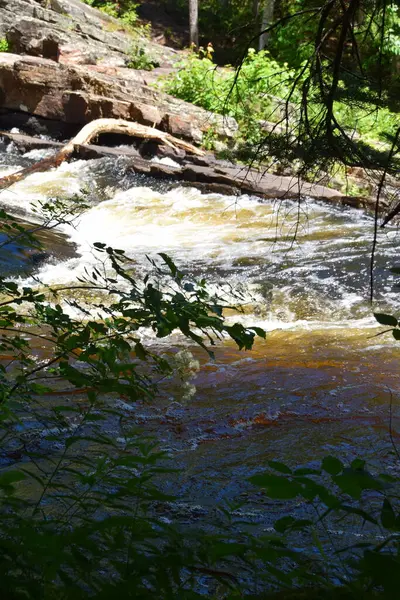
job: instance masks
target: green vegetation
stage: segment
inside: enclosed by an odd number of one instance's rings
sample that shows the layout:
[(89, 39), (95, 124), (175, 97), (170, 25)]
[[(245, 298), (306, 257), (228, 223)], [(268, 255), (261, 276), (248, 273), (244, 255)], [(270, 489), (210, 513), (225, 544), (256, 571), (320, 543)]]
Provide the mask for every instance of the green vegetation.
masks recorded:
[(120, 19), (123, 24), (129, 27), (133, 27), (137, 25), (137, 4), (128, 0), (122, 0), (121, 2), (117, 2), (104, 0), (84, 0), (86, 4), (94, 7), (114, 18)]
[(159, 65), (158, 61), (150, 57), (144, 47), (139, 44), (133, 44), (130, 50), (129, 58), (126, 64), (128, 68), (136, 69), (140, 69), (150, 71)]
[[(1, 452), (6, 465), (0, 472), (1, 519), (0, 532), (0, 588), (3, 596), (9, 598), (108, 598), (119, 592), (130, 598), (193, 598), (197, 574), (226, 560), (231, 553), (220, 538), (222, 552), (206, 550), (216, 539), (196, 535), (184, 537), (157, 515), (156, 504), (166, 507), (173, 498), (155, 486), (153, 479), (171, 471), (167, 455), (157, 449), (157, 443), (132, 426), (126, 409), (131, 402), (156, 400), (157, 380), (165, 380), (174, 375), (174, 364), (184, 389), (190, 362), (186, 366), (172, 356), (155, 354), (142, 344), (140, 328), (150, 328), (159, 339), (178, 331), (212, 355), (209, 345), (224, 334), (230, 336), (240, 348), (251, 348), (255, 336), (265, 336), (261, 329), (226, 324), (223, 318), (224, 300), (208, 292), (204, 281), (196, 282), (184, 277), (168, 256), (160, 254), (157, 261), (149, 260), (149, 272), (143, 279), (134, 276), (131, 260), (120, 250), (99, 243), (94, 245), (100, 261), (88, 275), (67, 290), (21, 288), (14, 282), (1, 278), (0, 322), (1, 326), (0, 353), (9, 357), (0, 364), (0, 404)], [(17, 223), (3, 210), (1, 216), (5, 247), (17, 240), (19, 244), (41, 247), (33, 231)], [(45, 226), (59, 222), (67, 222), (69, 212), (59, 200), (42, 205)], [(98, 298), (96, 306), (78, 302), (79, 291), (91, 292)], [(35, 358), (34, 339), (45, 345), (45, 360)], [(102, 313), (103, 318), (93, 319), (90, 312)], [(84, 207), (77, 200), (75, 214)], [(51, 398), (72, 398), (57, 403)], [(67, 308), (72, 308), (77, 316), (71, 317)]]
[(9, 52), (10, 50), (10, 48), (7, 40), (3, 38), (4, 39), (0, 39), (0, 52)]
[[(293, 86), (300, 72), (289, 68), (287, 63), (281, 64), (273, 59), (269, 50), (256, 53), (254, 49), (250, 49), (238, 72), (229, 67), (220, 68), (207, 58), (200, 59), (194, 54), (182, 63), (174, 78), (168, 78), (164, 84), (166, 91), (175, 96), (217, 113), (233, 116), (240, 123), (239, 140), (248, 144), (258, 144), (265, 136), (263, 121), (268, 121), (277, 124), (282, 122), (285, 103), (289, 95), (291, 108), (295, 122), (295, 114), (299, 109), (301, 98), (300, 86)], [(393, 136), (396, 128), (396, 114), (385, 107), (378, 108), (370, 102), (366, 101), (354, 107), (342, 102), (335, 102), (335, 111), (343, 127), (350, 131), (354, 131), (363, 136), (363, 140), (370, 143), (387, 142), (389, 136)], [(318, 103), (310, 107), (313, 112), (318, 112)], [(370, 94), (367, 87), (364, 91), (366, 99)]]
[[(360, 8), (354, 0), (347, 7), (333, 1), (320, 7), (310, 0), (290, 0), (286, 2), (274, 2), (274, 23), (266, 41), (268, 49), (257, 52), (252, 48), (241, 56), (236, 68), (216, 66), (207, 59), (190, 56), (173, 79), (165, 82), (166, 89), (172, 94), (219, 113), (234, 116), (239, 124), (239, 131), (232, 157), (251, 162), (256, 158), (267, 166), (274, 164), (280, 170), (287, 168), (293, 173), (310, 180), (331, 175), (343, 166), (374, 170), (376, 181), (384, 171), (397, 178), (399, 165), (395, 146), (398, 132), (399, 90), (399, 72), (400, 22), (397, 3), (382, 4), (371, 2)], [(346, 176), (340, 179), (343, 193), (349, 188)], [(215, 7), (218, 18), (225, 14), (225, 6)], [(216, 62), (220, 62), (217, 43), (214, 39)], [(238, 12), (251, 10), (245, 2)], [(261, 24), (253, 19), (253, 33)], [(359, 182), (350, 180), (350, 188), (355, 189)], [(211, 133), (206, 140), (207, 148), (212, 144)], [(370, 194), (370, 186), (366, 185), (362, 193)]]
[[(238, 504), (220, 505), (210, 532), (170, 517), (172, 479), (178, 476), (175, 463), (129, 414), (134, 403), (156, 404), (171, 384), (175, 399), (191, 396), (191, 376), (197, 367), (193, 357), (173, 346), (172, 335), (176, 333), (211, 357), (219, 339), (228, 338), (240, 349), (251, 349), (256, 338), (265, 338), (264, 330), (224, 319), (231, 308), (220, 291), (210, 291), (206, 282), (186, 275), (166, 253), (150, 258), (146, 275), (136, 273), (134, 259), (107, 244), (95, 243), (92, 250), (98, 260), (81, 279), (66, 287), (26, 286), (0, 276), (0, 461), (0, 591), (6, 600), (65, 600), (123, 598), (173, 600), (252, 598), (386, 600), (397, 599), (400, 582), (400, 478), (367, 465), (362, 458), (326, 456), (321, 463), (303, 467), (260, 458)], [(374, 167), (380, 180), (378, 199), (387, 174), (398, 175), (397, 81), (391, 70), (400, 52), (400, 23), (397, 6), (371, 2), (361, 15), (356, 0), (324, 2), (321, 8), (310, 0), (288, 0), (275, 5), (276, 18), (302, 11), (298, 18), (280, 21), (266, 51), (250, 48), (237, 69), (217, 67), (208, 57), (189, 56), (175, 77), (163, 82), (166, 91), (214, 112), (235, 117), (239, 124), (239, 152), (253, 159), (255, 154), (293, 166), (297, 174), (312, 176), (328, 166)], [(246, 3), (205, 1), (202, 6), (201, 24), (211, 23), (210, 30), (242, 26), (250, 32), (260, 26), (260, 10)], [(30, 230), (1, 210), (1, 248), (15, 243), (40, 250), (36, 225)], [(56, 198), (40, 207), (44, 228), (71, 222), (85, 206), (77, 197), (72, 209)], [(282, 512), (267, 532), (256, 527), (241, 509), (257, 497), (269, 512)], [(88, 1), (131, 26), (136, 23), (136, 4)], [(149, 69), (155, 66), (141, 45), (134, 45), (128, 67)], [(376, 320), (396, 341), (400, 340), (400, 322), (392, 315), (375, 313)], [(331, 532), (338, 529), (359, 531), (361, 537), (332, 549)], [(160, 352), (147, 343), (143, 330), (170, 343)], [(393, 442), (393, 457), (397, 464), (400, 456)], [(225, 47), (236, 38), (224, 36)], [(212, 146), (212, 130), (205, 143)]]
[(287, 70), (283, 72), (281, 66), (269, 56), (267, 51), (257, 53), (250, 49), (238, 75), (230, 68), (220, 69), (208, 58), (200, 59), (194, 54), (187, 59), (173, 78), (168, 78), (164, 84), (166, 91), (175, 96), (214, 112), (235, 117), (240, 125), (240, 137), (248, 143), (255, 143), (260, 140), (262, 133), (259, 122), (268, 116), (273, 120), (278, 121), (280, 112), (279, 107), (283, 99), (289, 92), (291, 83), (295, 76), (295, 71)]

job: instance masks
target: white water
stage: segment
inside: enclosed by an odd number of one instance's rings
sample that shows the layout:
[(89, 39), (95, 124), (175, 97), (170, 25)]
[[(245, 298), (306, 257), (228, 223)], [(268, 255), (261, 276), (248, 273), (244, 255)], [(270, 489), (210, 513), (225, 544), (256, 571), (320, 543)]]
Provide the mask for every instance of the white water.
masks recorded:
[[(30, 220), (37, 220), (36, 206), (52, 197), (67, 198), (87, 190), (91, 207), (75, 222), (75, 228), (64, 226), (63, 230), (76, 245), (79, 257), (56, 263), (51, 258), (35, 275), (45, 284), (67, 284), (73, 282), (99, 260), (92, 248), (93, 242), (103, 242), (126, 251), (142, 271), (147, 265), (146, 255), (154, 256), (158, 252), (165, 252), (172, 256), (179, 267), (199, 277), (205, 276), (212, 285), (228, 284), (244, 292), (249, 314), (240, 318), (252, 324), (256, 322), (268, 330), (279, 328), (310, 329), (335, 326), (367, 327), (375, 325), (367, 300), (369, 291), (369, 261), (373, 232), (373, 220), (358, 210), (340, 208), (308, 199), (301, 203), (261, 201), (250, 196), (232, 197), (213, 194), (203, 195), (196, 189), (177, 188), (164, 192), (145, 187), (124, 170), (124, 163), (115, 165), (108, 159), (64, 164), (52, 172), (36, 174), (0, 194), (0, 202), (11, 211)], [(376, 275), (379, 309), (396, 310), (397, 298), (389, 268), (394, 265), (399, 247), (397, 230), (381, 231)], [(16, 169), (20, 163), (8, 153), (0, 164), (0, 174)], [(23, 160), (37, 160), (41, 154), (36, 151), (26, 154)]]

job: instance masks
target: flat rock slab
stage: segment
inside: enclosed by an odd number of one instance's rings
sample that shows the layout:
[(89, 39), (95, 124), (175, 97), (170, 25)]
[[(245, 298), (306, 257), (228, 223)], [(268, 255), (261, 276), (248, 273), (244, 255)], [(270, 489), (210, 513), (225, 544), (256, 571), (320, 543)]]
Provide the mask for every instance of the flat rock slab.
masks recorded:
[[(200, 144), (204, 132), (212, 128), (221, 139), (233, 138), (238, 128), (234, 119), (212, 113), (147, 86), (139, 72), (125, 69), (119, 71), (92, 69), (86, 67), (61, 64), (49, 59), (35, 56), (24, 56), (8, 53), (0, 53), (0, 106), (10, 111), (17, 111), (43, 118), (70, 124), (83, 125), (97, 118), (120, 118), (159, 128), (172, 134)], [(125, 71), (127, 75), (121, 75), (121, 71)]]
[[(180, 155), (175, 166), (147, 159), (142, 157), (135, 145), (125, 148), (113, 148), (95, 145), (86, 145), (75, 147), (75, 156), (81, 158), (92, 158), (108, 156), (113, 158), (126, 157), (129, 161), (130, 168), (137, 172), (154, 177), (168, 180), (172, 182), (186, 183), (199, 188), (207, 192), (215, 192), (225, 194), (248, 194), (266, 198), (297, 198), (301, 196), (309, 196), (347, 205), (365, 206), (355, 203), (354, 199), (342, 195), (335, 190), (320, 185), (298, 180), (294, 177), (280, 176), (244, 167), (232, 166), (225, 161), (219, 161), (212, 155), (201, 158)], [(47, 149), (52, 148), (56, 151), (62, 147), (63, 143), (32, 137), (26, 135), (0, 131), (0, 136), (16, 145), (23, 152), (34, 149)]]

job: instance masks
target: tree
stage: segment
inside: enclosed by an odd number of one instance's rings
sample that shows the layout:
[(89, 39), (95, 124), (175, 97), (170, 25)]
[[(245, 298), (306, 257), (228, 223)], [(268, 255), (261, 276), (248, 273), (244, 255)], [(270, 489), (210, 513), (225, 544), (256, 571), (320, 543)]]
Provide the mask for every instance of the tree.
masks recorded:
[(266, 0), (263, 8), (261, 26), (261, 33), (259, 39), (259, 50), (263, 50), (267, 46), (270, 35), (267, 30), (273, 19), (275, 0)]
[(198, 0), (189, 0), (189, 18), (190, 40), (190, 44), (194, 44), (197, 48), (199, 45), (199, 41), (198, 18)]
[[(397, 14), (400, 3), (387, 0), (326, 0), (319, 6), (312, 0), (298, 2), (285, 4), (280, 17), (262, 30), (261, 39), (274, 33), (280, 39), (285, 38), (285, 32), (290, 32), (292, 36), (290, 52), (295, 56), (302, 41), (301, 36), (305, 30), (309, 38), (295, 76), (291, 78), (289, 90), (284, 99), (281, 121), (264, 138), (256, 150), (291, 163), (295, 160), (299, 162), (298, 177), (310, 177), (310, 173), (330, 172), (334, 164), (366, 170), (376, 189), (375, 232), (371, 264), (371, 300), (373, 296), (373, 269), (379, 216), (382, 211), (382, 199), (386, 194), (386, 210), (381, 223), (382, 228), (400, 213), (400, 204), (396, 193), (391, 193), (386, 186), (387, 176), (398, 177), (400, 165), (399, 155), (400, 126), (388, 127), (386, 145), (370, 145), (357, 135), (357, 123), (350, 128), (343, 118), (343, 108), (354, 111), (360, 120), (373, 112), (377, 116), (388, 107), (395, 111), (400, 110), (398, 77), (393, 76), (393, 57), (397, 58), (400, 46), (400, 23)], [(295, 101), (296, 95), (301, 101)]]

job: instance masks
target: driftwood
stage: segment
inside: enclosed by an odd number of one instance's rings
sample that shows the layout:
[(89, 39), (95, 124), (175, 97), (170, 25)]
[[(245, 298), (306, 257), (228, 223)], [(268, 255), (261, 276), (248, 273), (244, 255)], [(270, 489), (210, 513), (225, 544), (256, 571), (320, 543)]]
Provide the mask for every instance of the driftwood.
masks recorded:
[(44, 159), (30, 166), (15, 173), (0, 178), (0, 189), (4, 189), (34, 173), (46, 171), (53, 167), (57, 167), (71, 156), (76, 146), (82, 146), (90, 143), (91, 140), (102, 133), (114, 133), (155, 140), (163, 143), (173, 148), (177, 147), (196, 155), (203, 156), (204, 152), (191, 144), (160, 130), (133, 122), (111, 118), (94, 120), (83, 127), (77, 135), (52, 156)]

